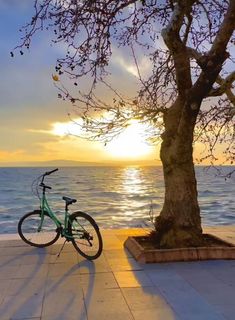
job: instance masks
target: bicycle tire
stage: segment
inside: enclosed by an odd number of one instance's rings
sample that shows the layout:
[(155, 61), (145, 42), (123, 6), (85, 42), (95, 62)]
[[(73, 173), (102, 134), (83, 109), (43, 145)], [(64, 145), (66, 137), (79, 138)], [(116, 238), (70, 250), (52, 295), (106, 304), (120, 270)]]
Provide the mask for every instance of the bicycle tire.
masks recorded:
[[(56, 242), (60, 236), (60, 230), (56, 225), (47, 212), (44, 212), (44, 220), (46, 217), (47, 221), (43, 221), (42, 230), (38, 232), (37, 230), (39, 225), (41, 221), (41, 210), (36, 210), (26, 214), (19, 220), (18, 227), (18, 231), (19, 235), (24, 242), (32, 246), (43, 248), (49, 246)], [(49, 230), (52, 229), (54, 230)]]
[(82, 256), (89, 260), (93, 260), (98, 258), (101, 255), (103, 247), (103, 243), (99, 228), (95, 221), (92, 217), (85, 213), (80, 211), (78, 211), (73, 213), (69, 216), (68, 229), (69, 234), (72, 236), (72, 243), (75, 248), (78, 252)]

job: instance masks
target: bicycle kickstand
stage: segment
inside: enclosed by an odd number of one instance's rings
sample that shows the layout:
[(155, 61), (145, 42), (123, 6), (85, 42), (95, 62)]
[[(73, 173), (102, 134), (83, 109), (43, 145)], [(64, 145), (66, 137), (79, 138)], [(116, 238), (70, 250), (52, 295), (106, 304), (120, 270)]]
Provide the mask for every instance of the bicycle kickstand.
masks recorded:
[(67, 240), (68, 239), (66, 239), (63, 244), (58, 254), (57, 253), (57, 257), (58, 259), (64, 247)]

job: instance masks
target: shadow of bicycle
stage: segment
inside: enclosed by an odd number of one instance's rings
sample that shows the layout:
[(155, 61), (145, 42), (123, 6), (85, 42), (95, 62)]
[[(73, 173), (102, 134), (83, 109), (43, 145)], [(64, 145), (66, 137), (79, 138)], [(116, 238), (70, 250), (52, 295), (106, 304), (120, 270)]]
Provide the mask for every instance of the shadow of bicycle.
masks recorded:
[[(0, 319), (29, 318), (62, 319), (71, 319), (75, 318), (79, 320), (87, 319), (85, 301), (89, 301), (93, 289), (95, 269), (95, 263), (84, 260), (79, 263), (75, 262), (61, 262), (59, 259), (51, 263), (53, 256), (48, 249), (31, 249), (15, 256), (7, 256), (8, 258), (1, 260), (1, 272), (11, 268), (12, 273), (2, 280), (0, 285), (1, 291), (0, 297), (1, 301)], [(92, 275), (86, 283), (82, 285), (81, 274), (81, 270), (88, 275)], [(73, 250), (70, 255), (78, 255)]]

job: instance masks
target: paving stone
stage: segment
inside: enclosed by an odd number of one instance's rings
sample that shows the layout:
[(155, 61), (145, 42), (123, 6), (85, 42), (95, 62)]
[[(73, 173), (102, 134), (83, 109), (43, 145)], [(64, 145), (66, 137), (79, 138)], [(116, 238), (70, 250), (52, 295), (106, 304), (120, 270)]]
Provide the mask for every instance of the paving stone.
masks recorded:
[[(66, 243), (63, 248), (61, 253), (70, 252), (76, 253), (76, 251), (74, 247), (71, 243)], [(60, 243), (62, 244), (53, 244), (55, 245), (51, 246), (51, 249), (50, 253), (53, 254), (58, 254), (60, 251), (64, 243)]]
[(213, 305), (222, 304), (233, 306), (234, 306), (234, 297), (235, 291), (233, 287), (230, 287), (224, 284), (220, 285), (216, 284), (214, 285), (208, 284), (208, 286), (204, 285), (203, 288), (201, 288), (197, 287), (197, 290), (201, 296), (211, 304)]
[(109, 236), (106, 236), (105, 234), (102, 236), (103, 240), (103, 246), (104, 250), (109, 249), (109, 250), (112, 249), (121, 249), (123, 248), (123, 244), (114, 234)]
[(37, 317), (32, 317), (34, 318), (29, 318), (19, 319), (22, 320), (41, 320), (41, 318)]
[(93, 263), (107, 263), (107, 260), (105, 256), (104, 251), (103, 251), (100, 256), (96, 259), (94, 260), (90, 260), (84, 257), (79, 254), (78, 253), (78, 258), (79, 262), (89, 261)]
[(223, 282), (215, 277), (210, 271), (208, 268), (208, 270), (204, 268), (198, 269), (193, 268), (181, 269), (178, 268), (177, 270), (177, 274), (178, 274), (187, 281), (193, 286), (196, 287), (198, 286), (199, 288), (210, 285), (215, 285), (215, 284), (219, 285), (223, 285)]
[(29, 280), (28, 278), (18, 279), (14, 279), (10, 280), (9, 285), (6, 291), (7, 296), (28, 295), (44, 293), (45, 289), (46, 279), (44, 279), (36, 277)]
[(1, 256), (0, 254), (0, 269), (1, 267), (18, 266), (20, 263), (22, 258), (19, 254), (19, 256)]
[(226, 320), (234, 320), (235, 318), (235, 305), (217, 304), (219, 305), (214, 305), (215, 310), (216, 310), (224, 316)]
[[(232, 285), (232, 283), (235, 272), (228, 272), (227, 265), (223, 263), (217, 263), (215, 260), (212, 268), (212, 263), (208, 264), (204, 264), (204, 268), (196, 270), (189, 269), (181, 270), (178, 269), (178, 273), (180, 273), (183, 278), (188, 281), (193, 288), (204, 298), (211, 304), (222, 304), (224, 303), (232, 305), (234, 304), (234, 297), (235, 289)], [(218, 272), (212, 272), (213, 269)], [(223, 267), (221, 271), (221, 266)]]
[(32, 317), (34, 318), (29, 318), (19, 319), (22, 320), (41, 320), (41, 316), (40, 318), (38, 317)]
[(56, 263), (54, 264), (61, 263), (67, 263), (67, 262), (75, 264), (78, 263), (78, 255), (76, 251), (75, 250), (72, 252), (61, 252), (61, 253), (58, 258), (58, 254), (57, 253), (49, 255), (49, 262), (52, 263)]
[(67, 276), (63, 276), (49, 277), (47, 280), (45, 289), (47, 293), (56, 291), (59, 292), (73, 292), (75, 293), (80, 292), (81, 296), (82, 294), (82, 285), (81, 276), (79, 275), (71, 275)]
[(123, 296), (120, 289), (107, 289), (103, 290), (94, 290), (85, 296), (85, 303), (89, 320), (108, 320), (112, 319), (119, 320), (133, 320), (133, 317)]
[(120, 249), (106, 250), (105, 249), (104, 254), (107, 260), (108, 259), (116, 259), (132, 257), (128, 250), (124, 248)]
[(142, 287), (138, 288), (122, 288), (122, 292), (132, 312), (134, 310), (138, 311), (150, 309), (157, 309), (162, 308), (167, 309), (171, 309), (165, 298), (161, 293), (158, 288), (154, 287)]
[(111, 269), (108, 262), (103, 255), (101, 258), (100, 256), (97, 260), (91, 261), (87, 260), (84, 258), (82, 258), (79, 262), (78, 267), (79, 265), (79, 270), (80, 274), (87, 274), (87, 273), (91, 274), (98, 273), (111, 272)]
[(179, 319), (182, 320), (218, 320), (227, 320), (221, 314), (217, 314), (213, 311), (214, 312), (205, 312), (204, 310), (196, 309), (189, 312), (185, 312), (185, 313), (180, 315)]
[(7, 279), (3, 280), (3, 278), (0, 282), (0, 306), (1, 304), (2, 303), (4, 298), (7, 294), (9, 286), (10, 286), (11, 280), (5, 280)]
[(153, 284), (149, 277), (148, 276), (144, 271), (117, 271), (119, 272), (114, 272), (114, 275), (120, 287), (141, 287), (152, 286)]
[(27, 247), (28, 245), (21, 240), (11, 240), (13, 239), (6, 240), (2, 240), (2, 238), (0, 235), (0, 247)]
[(79, 266), (76, 262), (76, 264), (69, 262), (67, 263), (63, 263), (49, 264), (49, 268), (48, 277), (55, 277), (59, 276), (62, 277), (66, 277), (79, 274)]
[(0, 255), (11, 256), (23, 255), (38, 254), (46, 254), (52, 249), (50, 248), (37, 248), (30, 246), (27, 246), (23, 247), (14, 247), (0, 248)]
[[(81, 313), (79, 310), (77, 314), (75, 318), (74, 315), (69, 316), (71, 315), (66, 314), (66, 318), (65, 319), (64, 314), (58, 314), (46, 316), (41, 317), (40, 320), (66, 320), (64, 319), (69, 320), (87, 320), (87, 317), (85, 312)], [(29, 319), (24, 319), (27, 320)], [(32, 320), (34, 320), (33, 318)]]
[(19, 263), (21, 265), (30, 265), (34, 264), (35, 265), (39, 265), (46, 264), (50, 262), (50, 255), (46, 255), (42, 254), (35, 255), (31, 254), (33, 255), (23, 255), (20, 260)]
[(231, 262), (232, 261), (224, 261), (224, 264), (214, 265), (216, 264), (208, 266), (210, 267), (210, 272), (217, 280), (221, 281), (226, 284), (230, 286), (234, 286), (235, 288), (235, 276), (234, 278), (235, 272), (235, 261)]
[(4, 299), (1, 305), (0, 312), (0, 319), (3, 320), (19, 320), (27, 318), (32, 318), (36, 317), (40, 318), (42, 310), (43, 294), (28, 294), (30, 293), (24, 294), (26, 293), (22, 291), (20, 295), (6, 296)]
[(202, 296), (185, 280), (181, 277), (175, 273), (168, 270), (157, 273), (148, 274), (151, 279), (171, 306), (173, 310), (177, 313), (182, 320), (190, 319), (206, 319), (220, 320), (224, 317), (216, 311), (211, 304), (208, 303), (206, 299)]
[(14, 275), (13, 278), (34, 278), (38, 277), (41, 278), (45, 278), (47, 277), (49, 265), (47, 264), (29, 264), (27, 265), (20, 265)]
[(143, 266), (138, 263), (133, 259), (135, 258), (122, 258), (120, 259), (116, 258), (114, 259), (108, 259), (108, 262), (112, 271), (122, 271), (139, 270), (143, 270)]
[[(132, 313), (134, 317), (135, 320), (141, 320), (145, 319), (152, 320), (176, 320), (174, 312), (169, 308), (165, 308), (164, 307), (160, 308), (157, 308), (141, 310), (133, 310)], [(190, 318), (189, 318), (190, 320), (192, 319)]]
[(86, 314), (86, 309), (85, 309), (83, 296), (81, 291), (77, 290), (76, 292), (72, 291), (55, 290), (46, 292), (43, 304), (43, 307), (41, 319), (44, 320), (83, 320), (87, 319)]
[(118, 285), (113, 273), (109, 272), (104, 272), (106, 273), (86, 274), (82, 274), (80, 275), (81, 279), (81, 284), (84, 291), (87, 295), (87, 291), (89, 293), (94, 290), (99, 290), (114, 288), (118, 288)]
[(16, 273), (17, 273), (18, 269), (18, 266), (2, 266), (4, 267), (0, 267), (0, 279), (10, 279), (14, 278)]
[(195, 272), (199, 272), (208, 271), (206, 264), (207, 261), (192, 261), (188, 262), (175, 262), (169, 263), (169, 265), (170, 269), (179, 272), (177, 271), (181, 272), (180, 271), (184, 272), (184, 270), (186, 271), (190, 271), (191, 269), (191, 273), (193, 270), (193, 274)]

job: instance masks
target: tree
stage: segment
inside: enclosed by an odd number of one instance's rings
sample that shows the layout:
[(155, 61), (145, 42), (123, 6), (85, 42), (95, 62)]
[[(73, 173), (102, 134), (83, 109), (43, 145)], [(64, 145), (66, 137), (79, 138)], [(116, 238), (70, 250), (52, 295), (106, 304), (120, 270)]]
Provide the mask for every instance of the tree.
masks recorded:
[[(68, 90), (62, 84), (58, 85), (60, 99), (68, 99), (75, 105), (79, 105), (78, 111), (84, 121), (83, 125), (89, 137), (107, 141), (125, 127), (131, 119), (137, 119), (155, 126), (156, 130), (152, 138), (160, 137), (162, 141), (160, 155), (163, 166), (165, 185), (165, 200), (160, 215), (156, 219), (156, 239), (162, 247), (200, 246), (203, 242), (202, 231), (193, 158), (193, 146), (196, 141), (207, 142), (208, 150), (206, 157), (212, 161), (217, 159), (214, 154), (215, 146), (219, 143), (226, 144), (224, 155), (226, 161), (235, 159), (233, 116), (235, 112), (235, 98), (233, 88), (235, 72), (231, 70), (234, 59), (235, 0), (86, 0), (34, 0), (35, 13), (30, 23), (23, 27), (22, 44), (18, 47), (22, 51), (24, 47), (29, 48), (32, 38), (37, 31), (44, 29), (52, 29), (54, 33), (53, 43), (64, 43), (68, 47), (65, 56), (57, 60), (56, 69), (59, 76), (67, 76), (72, 80), (76, 89), (82, 78), (88, 75), (92, 84), (88, 92)], [(112, 51), (116, 46), (125, 46), (130, 49), (138, 74), (140, 83), (136, 97), (126, 99), (108, 83), (107, 79)], [(114, 96), (112, 103), (97, 98), (96, 91), (100, 84), (109, 88)], [(147, 78), (142, 76), (138, 62), (140, 55), (144, 55), (152, 65), (151, 73)]]

